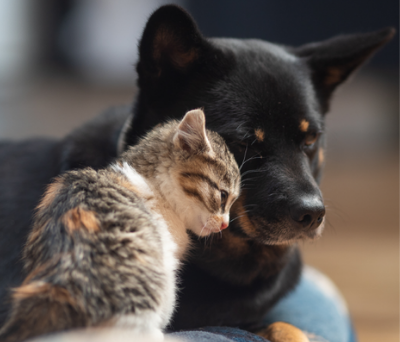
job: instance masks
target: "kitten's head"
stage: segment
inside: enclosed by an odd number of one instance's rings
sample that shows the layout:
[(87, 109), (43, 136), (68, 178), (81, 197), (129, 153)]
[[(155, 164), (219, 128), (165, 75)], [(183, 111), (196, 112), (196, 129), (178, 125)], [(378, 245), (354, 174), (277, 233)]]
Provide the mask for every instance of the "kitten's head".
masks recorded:
[(231, 206), (238, 196), (240, 189), (240, 172), (234, 157), (229, 150), (223, 139), (216, 133), (205, 129), (205, 117), (202, 110), (196, 109), (187, 113), (177, 126), (172, 138), (175, 157), (175, 164), (171, 169), (171, 175), (177, 188), (174, 195), (181, 197), (174, 201), (178, 214), (186, 225), (186, 227), (199, 236), (204, 236), (223, 230), (229, 226), (229, 213)]

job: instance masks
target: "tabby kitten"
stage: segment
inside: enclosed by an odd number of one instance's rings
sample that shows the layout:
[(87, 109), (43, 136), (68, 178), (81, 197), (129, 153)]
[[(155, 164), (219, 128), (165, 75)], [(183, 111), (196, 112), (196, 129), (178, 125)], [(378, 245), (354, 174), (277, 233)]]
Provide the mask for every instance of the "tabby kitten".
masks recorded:
[(234, 158), (219, 135), (205, 129), (205, 118), (202, 110), (194, 110), (187, 113), (181, 122), (171, 121), (151, 131), (136, 146), (132, 147), (107, 169), (98, 171), (89, 168), (65, 173), (49, 186), (37, 210), (35, 223), (24, 251), (25, 269), (28, 275), (22, 285), (14, 290), (12, 297), (13, 307), (11, 316), (0, 332), (0, 341), (18, 341), (47, 333), (80, 327), (110, 326), (130, 329), (138, 334), (150, 334), (162, 337), (162, 330), (167, 324), (174, 309), (176, 286), (176, 272), (190, 245), (187, 228), (200, 237), (224, 230), (228, 225), (230, 207), (239, 194), (240, 174)]

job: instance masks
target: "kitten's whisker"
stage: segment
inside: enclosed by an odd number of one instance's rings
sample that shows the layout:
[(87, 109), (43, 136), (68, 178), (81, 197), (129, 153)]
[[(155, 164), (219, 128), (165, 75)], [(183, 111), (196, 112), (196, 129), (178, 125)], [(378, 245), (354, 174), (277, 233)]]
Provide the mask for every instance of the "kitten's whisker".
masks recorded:
[(230, 219), (230, 223), (246, 215), (246, 213), (250, 212), (252, 210), (248, 210), (243, 213), (243, 214), (236, 217), (231, 220)]
[(206, 235), (208, 236), (205, 236), (205, 246), (207, 246), (207, 243), (210, 237), (210, 235)]
[(199, 240), (201, 237), (201, 235), (203, 231), (207, 224), (207, 221), (202, 228), (198, 237)]
[(230, 220), (229, 224), (230, 223), (231, 223), (243, 216), (245, 215), (240, 215), (242, 216), (235, 217), (234, 219)]

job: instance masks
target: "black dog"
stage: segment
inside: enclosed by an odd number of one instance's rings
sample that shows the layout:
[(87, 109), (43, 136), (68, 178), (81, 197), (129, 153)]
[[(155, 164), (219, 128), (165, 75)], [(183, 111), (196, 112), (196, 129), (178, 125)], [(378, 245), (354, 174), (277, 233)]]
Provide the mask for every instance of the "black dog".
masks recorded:
[(262, 317), (280, 298), (295, 286), (301, 270), (301, 260), (295, 243), (298, 239), (318, 237), (322, 232), (325, 210), (318, 184), (324, 160), (324, 121), (332, 92), (358, 67), (393, 36), (393, 29), (385, 29), (372, 33), (343, 36), (295, 48), (284, 47), (258, 40), (206, 39), (200, 33), (191, 17), (177, 6), (165, 6), (156, 11), (148, 21), (139, 46), (140, 59), (137, 66), (139, 91), (131, 115), (129, 108), (113, 109), (60, 141), (38, 140), (15, 143), (7, 142), (0, 144), (0, 275), (2, 291), (1, 320), (5, 319), (8, 308), (5, 299), (10, 287), (18, 285), (23, 277), (19, 257), (32, 221), (32, 215), (46, 184), (54, 177), (66, 170), (88, 166), (98, 168), (106, 166), (128, 145), (132, 144), (151, 127), (171, 117), (180, 117), (190, 109), (204, 107), (209, 128), (217, 131), (226, 139), (242, 170), (244, 190), (232, 213), (233, 222), (221, 238), (214, 238), (212, 243), (195, 240), (196, 248), (191, 261), (184, 270), (180, 303), (172, 324), (175, 329), (214, 325), (238, 326), (252, 331), (260, 328)]

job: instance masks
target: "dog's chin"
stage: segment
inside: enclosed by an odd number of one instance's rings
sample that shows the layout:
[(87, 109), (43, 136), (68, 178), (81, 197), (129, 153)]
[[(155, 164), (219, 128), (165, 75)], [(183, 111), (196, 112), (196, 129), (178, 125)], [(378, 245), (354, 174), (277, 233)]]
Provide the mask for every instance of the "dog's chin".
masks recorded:
[(301, 241), (311, 241), (318, 240), (322, 235), (324, 229), (325, 223), (325, 218), (322, 223), (315, 229), (311, 231), (300, 231), (292, 226), (292, 224), (283, 222), (276, 224), (269, 224), (257, 222), (252, 221), (254, 229), (251, 235), (251, 239), (266, 245), (286, 245), (286, 246), (295, 244)]
[(322, 235), (323, 230), (324, 232), (325, 224), (325, 218), (324, 218), (321, 224), (316, 229), (309, 233), (307, 235), (306, 239), (314, 240), (318, 240)]
[(289, 246), (297, 243), (301, 241), (307, 241), (307, 240), (311, 241), (318, 240), (321, 236), (321, 234), (313, 233), (309, 233), (305, 234), (297, 234), (295, 237), (291, 238), (284, 238), (286, 237), (278, 238), (268, 238), (264, 239), (263, 243), (266, 245), (284, 245)]

